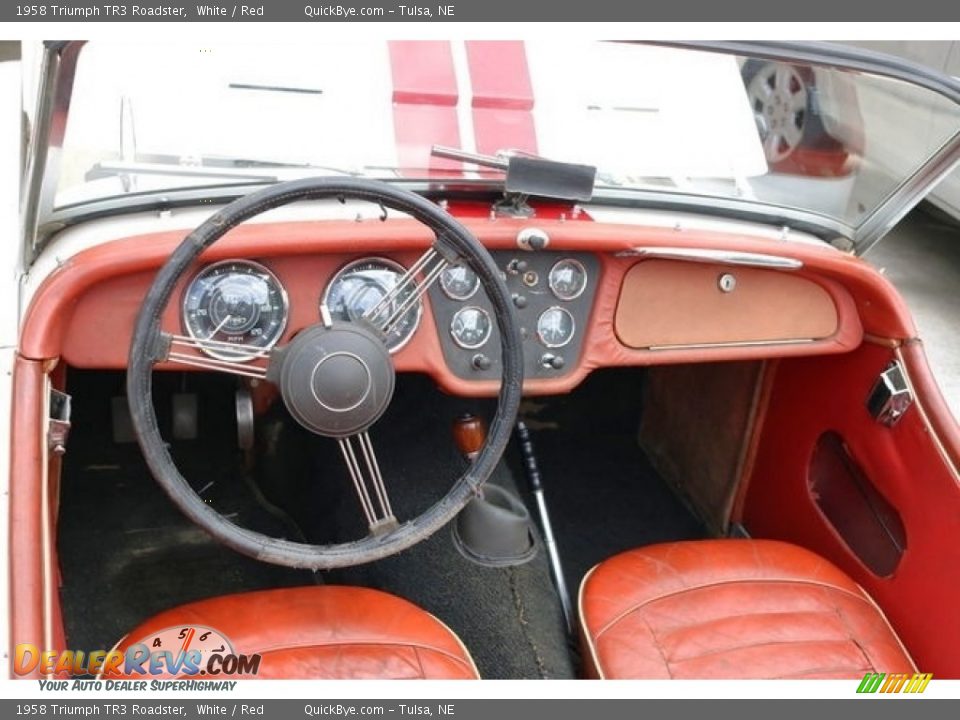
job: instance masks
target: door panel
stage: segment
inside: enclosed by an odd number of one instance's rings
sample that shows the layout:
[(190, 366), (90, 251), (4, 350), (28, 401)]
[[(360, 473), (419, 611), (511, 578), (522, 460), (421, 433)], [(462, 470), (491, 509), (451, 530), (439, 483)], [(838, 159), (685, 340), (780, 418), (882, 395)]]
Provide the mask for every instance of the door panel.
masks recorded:
[[(919, 407), (924, 404), (928, 412), (936, 403), (924, 403), (924, 386), (920, 387), (921, 397), (892, 429), (875, 422), (866, 409), (865, 402), (876, 378), (896, 356), (892, 349), (866, 343), (850, 354), (782, 361), (777, 368), (764, 425), (745, 496), (741, 519), (752, 536), (789, 540), (820, 553), (845, 570), (874, 597), (900, 635), (921, 670), (942, 677), (960, 678), (960, 615), (956, 612), (960, 599), (960, 484)], [(901, 559), (889, 577), (878, 577), (861, 561), (818, 507), (810, 491), (809, 474), (816, 445), (825, 432), (837, 433), (869, 482), (902, 519), (906, 545)]]

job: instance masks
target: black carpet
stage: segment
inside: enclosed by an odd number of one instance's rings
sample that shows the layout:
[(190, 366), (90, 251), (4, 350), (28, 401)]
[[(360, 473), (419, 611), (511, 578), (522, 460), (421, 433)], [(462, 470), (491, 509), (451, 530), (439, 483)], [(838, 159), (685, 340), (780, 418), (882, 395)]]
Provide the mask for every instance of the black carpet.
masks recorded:
[[(160, 611), (192, 600), (255, 589), (312, 584), (313, 574), (260, 563), (225, 548), (185, 518), (155, 483), (135, 443), (116, 444), (111, 441), (110, 399), (123, 391), (123, 374), (71, 371), (68, 387), (73, 396), (73, 426), (64, 463), (58, 533), (62, 603), (69, 647), (86, 650), (108, 649), (138, 623)], [(257, 504), (241, 470), (236, 444), (232, 393), (233, 383), (229, 378), (193, 374), (186, 387), (179, 386), (181, 376), (155, 374), (158, 415), (162, 429), (167, 424), (170, 393), (183, 389), (200, 394), (199, 423), (202, 440), (173, 442), (172, 451), (184, 474), (216, 508), (251, 528), (283, 535), (286, 527)]]
[[(459, 635), (471, 652), (483, 678), (571, 678), (576, 675), (558, 599), (553, 588), (546, 556), (541, 551), (527, 564), (510, 568), (482, 567), (464, 558), (453, 544), (450, 525), (426, 541), (402, 553), (379, 562), (329, 573), (328, 582), (380, 588), (408, 599), (436, 615)], [(495, 408), (490, 401), (453, 398), (437, 392), (426, 378), (404, 375), (388, 411), (371, 432), (394, 509), (401, 522), (419, 513), (442, 497), (467, 466), (453, 443), (451, 423), (460, 414), (469, 411), (488, 418)], [(362, 517), (335, 445), (331, 441), (317, 440), (314, 447), (315, 467), (328, 469), (322, 480), (322, 495), (342, 498), (333, 511), (326, 514), (323, 522), (310, 524), (304, 517), (297, 517), (303, 527), (313, 529), (319, 539), (330, 539), (331, 529), (337, 539), (353, 539), (363, 532)], [(491, 481), (516, 492), (516, 478), (503, 463)], [(304, 506), (320, 507), (324, 502), (319, 491), (316, 499)]]
[[(74, 397), (74, 427), (64, 465), (58, 542), (63, 580), (61, 595), (70, 646), (83, 649), (107, 648), (141, 620), (161, 610), (196, 599), (247, 590), (324, 582), (380, 588), (408, 599), (436, 615), (460, 635), (485, 678), (570, 678), (577, 673), (576, 648), (570, 644), (543, 548), (528, 564), (511, 568), (484, 568), (465, 559), (453, 545), (450, 526), (408, 551), (374, 564), (325, 573), (289, 570), (253, 561), (218, 545), (176, 511), (152, 479), (135, 444), (114, 444), (110, 438), (110, 397), (122, 393), (122, 373), (71, 372), (69, 388)], [(703, 536), (703, 528), (661, 482), (637, 445), (643, 373), (635, 370), (597, 372), (571, 395), (525, 401), (522, 413), (531, 428), (567, 581), (574, 598), (581, 577), (593, 564), (620, 551), (654, 542)], [(213, 375), (157, 373), (155, 395), (160, 424), (164, 427), (172, 393), (187, 391), (200, 395), (200, 440), (172, 442), (172, 452), (189, 480), (213, 505), (243, 525), (275, 535), (324, 543), (355, 539), (366, 533), (363, 518), (336, 443), (302, 431), (279, 404), (257, 423), (257, 461), (253, 474), (245, 473), (236, 446), (232, 379)], [(403, 522), (437, 501), (466, 466), (452, 442), (451, 421), (465, 411), (490, 417), (493, 401), (455, 398), (440, 394), (426, 377), (402, 375), (391, 408), (370, 432), (396, 513)], [(532, 511), (519, 452), (514, 442), (492, 481), (521, 494)], [(259, 496), (290, 514), (279, 518)]]
[(705, 537), (705, 529), (658, 476), (640, 448), (637, 439), (642, 406), (643, 373), (634, 369), (616, 369), (595, 372), (570, 395), (528, 399), (520, 411), (531, 431), (567, 582), (575, 598), (582, 577), (597, 563), (620, 552), (648, 544)]

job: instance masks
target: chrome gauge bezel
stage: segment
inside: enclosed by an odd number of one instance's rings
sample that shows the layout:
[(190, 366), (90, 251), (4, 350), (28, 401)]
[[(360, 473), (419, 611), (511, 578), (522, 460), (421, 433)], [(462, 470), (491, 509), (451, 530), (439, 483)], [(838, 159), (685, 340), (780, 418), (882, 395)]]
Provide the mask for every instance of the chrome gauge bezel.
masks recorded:
[[(460, 308), (455, 312), (450, 321), (449, 332), (452, 339), (460, 348), (467, 350), (475, 350), (483, 347), (490, 339), (492, 335), (493, 329), (492, 319), (489, 312), (484, 308), (477, 305), (469, 305)], [(475, 344), (469, 344), (462, 341), (457, 335), (454, 330), (454, 325), (458, 316), (464, 311), (475, 310), (484, 315), (487, 319), (487, 331), (482, 341)]]
[[(543, 345), (548, 348), (557, 348), (564, 347), (570, 344), (576, 335), (576, 321), (573, 315), (567, 308), (557, 305), (553, 305), (541, 312), (537, 319), (536, 330), (538, 338)], [(571, 326), (571, 331), (568, 337), (562, 343), (549, 343), (543, 336), (541, 329), (541, 322), (543, 317), (548, 313), (554, 311), (558, 311), (568, 316)]]
[[(250, 274), (262, 274), (267, 276), (268, 282), (272, 283), (279, 292), (282, 306), (281, 319), (273, 337), (266, 345), (256, 347), (265, 352), (273, 348), (282, 338), (289, 322), (289, 297), (286, 289), (275, 273), (261, 263), (245, 259), (227, 259), (209, 264), (204, 266), (195, 273), (187, 284), (181, 296), (181, 322), (183, 331), (193, 339), (202, 341), (209, 338), (198, 338), (194, 333), (188, 318), (187, 300), (195, 284), (199, 279), (217, 268), (228, 266), (244, 266), (254, 272)], [(258, 358), (258, 355), (245, 357), (241, 354), (215, 350), (200, 346), (200, 351), (214, 359), (238, 363), (250, 362)]]
[[(589, 283), (589, 276), (585, 267), (580, 261), (574, 258), (562, 258), (551, 266), (548, 276), (548, 285), (551, 291), (556, 298), (565, 302), (574, 300), (583, 295)], [(555, 287), (554, 274), (557, 268), (560, 264), (571, 264), (577, 266), (583, 277), (583, 284), (577, 293), (570, 295), (561, 294)]]
[[(468, 266), (458, 264), (449, 266), (442, 271), (439, 277), (439, 283), (443, 292), (449, 299), (457, 301), (465, 301), (470, 299), (478, 293), (481, 283), (478, 275)], [(463, 267), (468, 271), (472, 273), (475, 281), (472, 290), (468, 293), (464, 295), (458, 295), (449, 290), (445, 281), (447, 271), (456, 267)]]
[[(378, 263), (398, 273), (401, 278), (410, 270), (398, 262), (388, 258), (379, 256), (370, 256), (355, 259), (342, 266), (327, 283), (318, 306), (318, 311), (321, 306), (325, 305), (329, 308), (329, 296), (332, 289), (339, 280), (360, 265)], [(388, 347), (388, 352), (392, 355), (398, 352), (409, 343), (419, 328), (423, 313), (423, 303), (422, 298), (416, 301), (416, 316), (414, 322), (406, 336), (394, 347)]]

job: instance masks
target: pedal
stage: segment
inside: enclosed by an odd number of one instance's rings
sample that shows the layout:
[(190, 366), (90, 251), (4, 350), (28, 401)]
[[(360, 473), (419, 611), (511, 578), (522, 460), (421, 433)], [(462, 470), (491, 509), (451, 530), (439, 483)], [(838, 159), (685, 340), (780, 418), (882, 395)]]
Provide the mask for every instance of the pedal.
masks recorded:
[(172, 430), (173, 438), (179, 440), (195, 440), (198, 436), (198, 422), (197, 395), (190, 393), (177, 393), (172, 396)]

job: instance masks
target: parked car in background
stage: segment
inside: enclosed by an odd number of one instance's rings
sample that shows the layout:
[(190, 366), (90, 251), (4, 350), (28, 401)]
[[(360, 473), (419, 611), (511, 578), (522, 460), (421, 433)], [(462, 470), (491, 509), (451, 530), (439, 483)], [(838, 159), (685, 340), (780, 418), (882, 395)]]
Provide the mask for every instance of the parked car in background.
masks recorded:
[[(861, 89), (855, 97), (846, 82), (806, 65), (790, 65), (762, 60), (749, 60), (742, 65), (741, 71), (756, 118), (768, 162), (780, 172), (804, 175), (844, 176), (854, 173), (854, 166), (864, 151), (864, 138), (869, 137), (872, 144), (869, 153), (878, 173), (898, 172), (912, 151), (911, 146), (940, 138), (937, 126), (942, 121), (933, 110), (906, 133), (896, 125), (899, 114), (888, 105), (893, 102), (911, 103), (909, 93), (899, 96), (886, 92), (870, 95)], [(845, 44), (875, 52), (889, 53), (953, 77), (960, 77), (960, 41), (859, 41)], [(946, 176), (925, 199), (956, 220), (960, 220), (960, 173), (954, 172)], [(858, 118), (850, 109), (858, 103), (874, 101), (881, 105)], [(863, 122), (870, 122), (874, 127), (865, 130)]]

